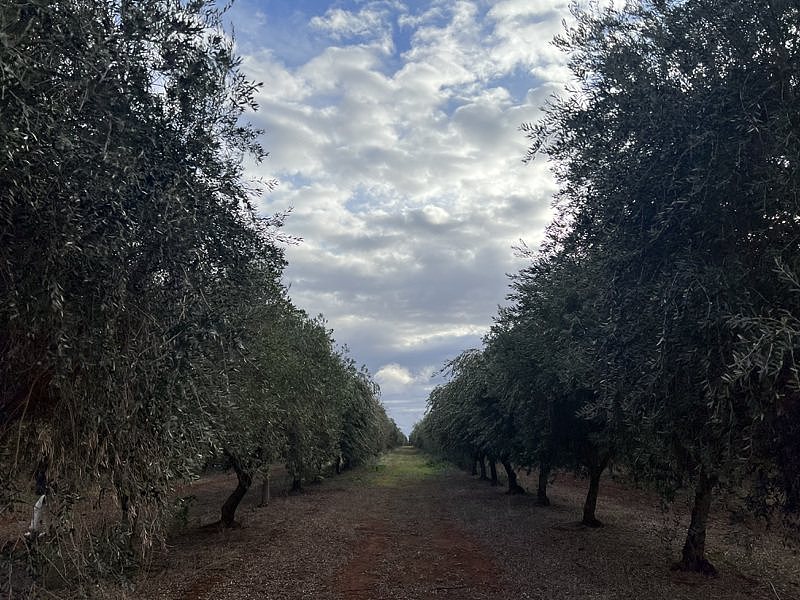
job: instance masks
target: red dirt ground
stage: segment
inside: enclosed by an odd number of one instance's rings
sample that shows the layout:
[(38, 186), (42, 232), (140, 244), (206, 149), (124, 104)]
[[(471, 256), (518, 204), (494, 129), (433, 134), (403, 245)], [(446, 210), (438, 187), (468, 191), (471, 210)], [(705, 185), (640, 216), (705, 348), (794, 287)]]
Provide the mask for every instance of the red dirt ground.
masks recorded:
[[(109, 586), (93, 590), (98, 598), (133, 600), (194, 600), (263, 598), (285, 600), (524, 599), (800, 600), (800, 558), (797, 544), (760, 522), (733, 523), (724, 507), (716, 507), (708, 538), (708, 556), (721, 572), (715, 579), (669, 570), (671, 562), (678, 557), (689, 514), (686, 498), (663, 512), (656, 497), (607, 479), (602, 482), (597, 514), (606, 527), (591, 530), (578, 524), (587, 482), (569, 475), (560, 475), (550, 488), (551, 507), (535, 507), (535, 496), (505, 496), (503, 487), (494, 487), (449, 467), (437, 466), (413, 449), (403, 449), (387, 456), (380, 465), (358, 469), (307, 487), (305, 494), (290, 497), (283, 492), (289, 482), (278, 480), (273, 486), (274, 497), (267, 507), (258, 507), (257, 489), (251, 490), (238, 512), (243, 528), (228, 531), (203, 526), (218, 519), (219, 508), (234, 485), (232, 475), (206, 477), (183, 492), (197, 496), (186, 528), (170, 538), (168, 552), (158, 558), (134, 582), (133, 590)], [(523, 485), (534, 490), (535, 474), (520, 477)]]

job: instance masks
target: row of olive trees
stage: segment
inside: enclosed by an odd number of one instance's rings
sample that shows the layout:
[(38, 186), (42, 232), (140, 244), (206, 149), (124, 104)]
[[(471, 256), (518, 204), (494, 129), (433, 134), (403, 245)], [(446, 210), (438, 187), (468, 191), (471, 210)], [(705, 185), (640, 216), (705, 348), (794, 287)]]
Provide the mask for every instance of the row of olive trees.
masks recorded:
[(547, 474), (551, 468), (582, 465), (591, 477), (583, 521), (592, 526), (600, 476), (611, 460), (622, 465), (638, 481), (653, 484), (669, 498), (679, 489), (694, 489), (695, 501), (679, 567), (711, 573), (714, 567), (705, 558), (705, 528), (715, 490), (752, 488), (752, 508), (800, 507), (800, 380), (798, 366), (800, 303), (800, 121), (800, 6), (795, 2), (771, 3), (665, 0), (576, 13), (576, 24), (556, 43), (568, 53), (575, 80), (572, 90), (549, 102), (539, 123), (522, 127), (531, 141), (529, 161), (541, 153), (549, 158), (560, 183), (555, 220), (539, 253), (528, 253), (531, 263), (513, 278), (510, 307), (500, 312), (481, 352), (470, 352), (455, 360), (452, 380), (431, 394), (429, 412), (414, 437), (452, 452), (508, 456), (516, 465), (541, 467), (539, 499), (546, 503)]
[(235, 526), (235, 510), (258, 474), (268, 478), (270, 465), (284, 463), (292, 480), (292, 492), (301, 492), (303, 480), (314, 478), (329, 470), (336, 472), (362, 464), (383, 451), (401, 445), (406, 439), (379, 401), (379, 389), (365, 369), (358, 369), (345, 350), (337, 348), (322, 318), (312, 319), (286, 301), (277, 305), (250, 305), (238, 314), (250, 323), (238, 328), (251, 339), (241, 350), (241, 361), (228, 361), (226, 371), (219, 375), (225, 379), (231, 405), (222, 405), (215, 434), (220, 450), (237, 475), (238, 485), (222, 507), (221, 522), (226, 527)]
[(254, 109), (255, 86), (243, 76), (214, 2), (157, 0), (67, 0), (36, 2), (11, 0), (0, 8), (0, 353), (0, 511), (20, 503), (26, 481), (37, 466), (47, 469), (52, 527), (73, 531), (69, 505), (100, 489), (110, 490), (122, 508), (128, 536), (146, 546), (163, 535), (167, 503), (176, 484), (196, 476), (210, 457), (225, 453), (236, 470), (241, 485), (223, 509), (223, 521), (228, 525), (253, 473), (276, 461), (285, 461), (297, 481), (329, 463), (356, 464), (401, 437), (378, 401), (377, 387), (334, 343), (324, 324), (292, 306), (280, 281), (284, 263), (279, 217), (260, 218), (253, 203), (260, 189), (243, 179), (242, 157), (264, 158), (255, 130), (241, 120), (245, 110)]

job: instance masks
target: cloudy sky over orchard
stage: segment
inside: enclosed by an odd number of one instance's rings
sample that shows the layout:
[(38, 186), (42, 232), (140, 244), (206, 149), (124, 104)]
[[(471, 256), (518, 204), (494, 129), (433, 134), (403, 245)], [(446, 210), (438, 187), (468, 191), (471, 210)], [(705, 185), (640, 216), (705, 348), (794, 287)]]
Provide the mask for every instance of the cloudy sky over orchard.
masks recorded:
[(522, 164), (526, 141), (518, 126), (536, 119), (547, 96), (562, 89), (569, 78), (563, 57), (550, 42), (569, 15), (567, 0), (317, 2), (285, 0), (238, 0), (229, 14), (246, 75), (262, 83), (254, 123), (265, 131), (262, 143), (271, 154), (263, 164), (251, 168), (252, 174), (280, 180), (278, 188), (260, 200), (265, 214), (293, 208), (285, 232), (302, 238), (302, 243), (289, 248), (286, 278), (294, 302), (312, 314), (325, 313), (338, 341), (347, 344), (356, 362), (365, 363), (381, 386), (383, 402), (406, 433), (422, 415), (434, 372), (464, 349), (478, 346), (507, 292), (508, 274), (524, 265), (513, 249), (522, 240), (535, 248), (548, 221), (555, 184), (544, 160)]

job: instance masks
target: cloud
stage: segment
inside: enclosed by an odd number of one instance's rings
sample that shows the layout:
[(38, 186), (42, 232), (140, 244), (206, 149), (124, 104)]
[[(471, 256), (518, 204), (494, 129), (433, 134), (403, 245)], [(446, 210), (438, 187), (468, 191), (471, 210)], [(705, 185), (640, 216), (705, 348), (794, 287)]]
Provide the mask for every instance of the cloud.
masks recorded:
[(335, 39), (340, 40), (344, 38), (371, 35), (377, 30), (385, 29), (384, 14), (376, 10), (366, 8), (356, 13), (338, 8), (333, 8), (328, 10), (324, 16), (314, 16), (310, 22), (311, 27), (328, 33)]
[(546, 72), (556, 73), (562, 77), (568, 77), (568, 72), (564, 67), (563, 55), (550, 42), (554, 36), (562, 31), (561, 20), (568, 14), (569, 0), (506, 0), (494, 4), (487, 15), (487, 20), (493, 23), (490, 51), (491, 59), (501, 71), (511, 71), (518, 67), (525, 68), (531, 75), (540, 75)]
[(328, 9), (323, 16), (317, 15), (310, 19), (309, 26), (313, 29), (326, 34), (333, 40), (337, 42), (345, 41), (367, 43), (388, 55), (394, 52), (395, 48), (392, 35), (392, 16), (405, 12), (405, 7), (401, 2), (377, 1), (368, 2), (357, 11), (348, 10), (338, 7)]
[(382, 366), (375, 374), (374, 377), (376, 381), (385, 393), (393, 393), (404, 390), (407, 386), (416, 381), (408, 369), (395, 363)]
[(434, 370), (465, 348), (478, 345), (507, 289), (507, 274), (523, 266), (512, 247), (521, 239), (535, 247), (551, 215), (550, 202), (556, 185), (545, 163), (521, 164), (527, 143), (517, 127), (540, 116), (539, 107), (568, 77), (563, 58), (548, 41), (567, 14), (565, 0), (503, 1), (490, 4), (462, 0), (458, 2), (433, 2), (421, 10), (411, 10), (399, 2), (340, 3), (321, 14), (307, 16), (300, 39), (322, 35), (326, 41), (300, 62), (264, 37), (247, 39), (244, 69), (264, 83), (253, 122), (265, 130), (264, 145), (271, 152), (269, 160), (248, 170), (254, 176), (280, 178), (280, 188), (259, 201), (265, 214), (294, 207), (286, 232), (302, 237), (303, 244), (289, 248), (286, 276), (294, 301), (313, 314), (324, 312), (340, 342), (347, 343), (357, 361), (365, 362), (381, 386), (388, 410), (406, 431), (422, 413)]

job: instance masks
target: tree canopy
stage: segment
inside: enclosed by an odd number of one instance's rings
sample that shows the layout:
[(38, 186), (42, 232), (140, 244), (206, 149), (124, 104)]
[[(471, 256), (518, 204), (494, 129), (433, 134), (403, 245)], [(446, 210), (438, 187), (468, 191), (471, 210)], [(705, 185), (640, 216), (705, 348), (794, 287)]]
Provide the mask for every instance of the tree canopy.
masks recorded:
[[(121, 508), (130, 545), (144, 551), (162, 538), (176, 484), (194, 478), (215, 455), (228, 455), (241, 481), (276, 461), (298, 466), (297, 477), (308, 477), (333, 463), (358, 464), (403, 438), (380, 404), (378, 387), (335, 343), (325, 324), (294, 307), (280, 279), (285, 265), (280, 216), (264, 217), (257, 212), (255, 199), (273, 184), (248, 181), (243, 170), (244, 156), (260, 162), (266, 155), (244, 113), (255, 109), (256, 85), (242, 73), (220, 10), (211, 2), (61, 0), (57, 2), (6, 2), (0, 11), (0, 289), (0, 511), (15, 504), (36, 464), (48, 472), (50, 510), (63, 516), (53, 527), (71, 532), (70, 507), (82, 498), (109, 490)], [(233, 521), (234, 502), (223, 515)]]
[[(800, 187), (800, 80), (799, 5), (795, 2), (770, 3), (662, 0), (575, 11), (574, 24), (555, 42), (567, 55), (574, 78), (573, 86), (548, 102), (540, 121), (521, 126), (531, 143), (526, 161), (548, 159), (559, 181), (555, 218), (540, 252), (530, 254), (531, 264), (513, 277), (509, 308), (501, 311), (485, 343), (484, 355), (503, 351), (493, 370), (503, 382), (503, 395), (516, 394), (519, 403), (495, 402), (502, 415), (526, 414), (514, 434), (522, 440), (516, 463), (567, 466), (578, 458), (592, 474), (613, 459), (638, 481), (655, 485), (668, 497), (687, 486), (695, 491), (695, 502), (680, 568), (714, 572), (705, 555), (705, 529), (713, 491), (750, 486), (754, 497), (771, 487), (787, 510), (797, 508), (798, 370), (796, 365), (800, 223), (797, 198)], [(436, 430), (438, 402), (435, 392), (423, 428)]]

